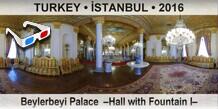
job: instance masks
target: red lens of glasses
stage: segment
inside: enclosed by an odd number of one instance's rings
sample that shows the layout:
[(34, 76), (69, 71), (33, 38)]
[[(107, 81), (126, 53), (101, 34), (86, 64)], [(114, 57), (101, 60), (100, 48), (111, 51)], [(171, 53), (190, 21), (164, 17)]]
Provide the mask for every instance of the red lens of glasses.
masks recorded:
[(40, 34), (40, 38), (44, 38), (48, 35), (48, 31), (46, 31), (48, 30), (44, 31)]

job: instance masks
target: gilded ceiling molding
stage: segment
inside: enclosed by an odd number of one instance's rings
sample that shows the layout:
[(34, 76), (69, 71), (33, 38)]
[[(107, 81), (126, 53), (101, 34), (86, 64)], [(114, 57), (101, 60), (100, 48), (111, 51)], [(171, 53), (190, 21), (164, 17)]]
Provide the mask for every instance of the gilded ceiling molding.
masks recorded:
[(103, 17), (93, 17), (92, 20), (96, 23), (102, 23), (102, 25), (105, 21), (105, 18)]
[(80, 33), (84, 33), (83, 34), (91, 36), (92, 39), (95, 40), (95, 33), (88, 27), (84, 25), (83, 25), (81, 26), (80, 27), (80, 31), (81, 29)]
[(92, 41), (92, 40), (91, 36), (87, 36), (87, 38), (86, 39), (90, 41)]
[(127, 48), (129, 45), (127, 42), (126, 44), (125, 44)]
[(212, 33), (217, 32), (218, 32), (218, 27), (210, 27), (206, 28), (203, 28), (195, 30), (194, 33), (197, 34), (198, 32), (208, 30), (212, 32)]
[(211, 35), (211, 30), (207, 29), (203, 29), (205, 30), (198, 31), (196, 35), (198, 37), (203, 37), (201, 36), (210, 37)]
[[(150, 25), (148, 24), (148, 22), (145, 22), (145, 19), (140, 18), (139, 16), (122, 16), (128, 19), (134, 21), (138, 25), (140, 26), (137, 28), (144, 27), (146, 29), (146, 32), (149, 32), (151, 30), (151, 27), (149, 27)], [(149, 26), (148, 26), (149, 25)]]
[(125, 44), (123, 44), (123, 48), (126, 48)]
[(78, 33), (79, 31), (79, 27), (74, 26), (73, 29), (74, 32)]
[(117, 22), (130, 25), (131, 26), (135, 28), (137, 28), (144, 27), (141, 25), (139, 24), (141, 23), (137, 23), (142, 21), (137, 21), (134, 19), (132, 19), (126, 16), (105, 16), (105, 20), (108, 21), (113, 22)]
[(210, 28), (210, 30), (213, 34), (214, 33), (218, 32), (218, 28), (217, 28), (213, 27), (215, 28)]
[(54, 28), (59, 29), (61, 25), (61, 22), (52, 22), (52, 23), (54, 27)]

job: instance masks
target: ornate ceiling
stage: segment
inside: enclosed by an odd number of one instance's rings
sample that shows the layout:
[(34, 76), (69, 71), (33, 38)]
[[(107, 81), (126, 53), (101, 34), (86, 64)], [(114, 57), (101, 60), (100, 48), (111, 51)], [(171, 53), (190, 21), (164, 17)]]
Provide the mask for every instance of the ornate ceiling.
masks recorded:
[[(144, 16), (147, 21), (150, 22), (151, 30), (150, 34), (165, 34), (169, 29), (173, 28), (175, 24), (177, 19), (179, 19), (179, 16)], [(187, 27), (194, 31), (195, 30), (203, 28), (212, 27), (218, 27), (218, 16), (182, 16), (182, 19), (184, 19), (184, 21)]]
[[(175, 25), (176, 21), (179, 17), (177, 16), (104, 16), (105, 17), (104, 30), (103, 28), (104, 34), (105, 35), (106, 35), (110, 34), (114, 36), (119, 45), (125, 44), (126, 43), (138, 39), (138, 35), (137, 30), (141, 28), (144, 28), (145, 32), (145, 36), (147, 36), (153, 34), (164, 34)], [(35, 22), (61, 22), (70, 24), (79, 27), (81, 36), (86, 37), (84, 36), (91, 38), (93, 41), (95, 38), (95, 24), (92, 20), (92, 16), (0, 16), (0, 26), (3, 27), (9, 27), (17, 29), (21, 29), (22, 28), (22, 24), (25, 20), (29, 20)], [(182, 16), (188, 28), (195, 30), (208, 27), (218, 27), (218, 16)]]
[[(132, 35), (137, 34), (134, 32), (138, 29), (134, 27), (123, 23), (118, 22), (114, 22), (108, 21), (109, 22), (105, 22), (104, 25), (103, 32), (103, 36), (109, 35), (113, 35), (111, 36), (115, 37), (116, 41), (116, 43), (120, 43), (121, 41), (127, 37), (131, 37)], [(95, 23), (91, 22), (93, 23), (86, 24), (87, 27), (91, 29), (91, 32), (92, 30), (95, 35)]]

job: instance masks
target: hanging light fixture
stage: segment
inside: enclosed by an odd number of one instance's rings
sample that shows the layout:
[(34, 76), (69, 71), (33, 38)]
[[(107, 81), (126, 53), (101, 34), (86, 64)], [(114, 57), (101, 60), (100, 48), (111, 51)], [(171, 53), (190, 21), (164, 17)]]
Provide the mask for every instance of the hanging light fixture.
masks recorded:
[(112, 35), (108, 35), (104, 37), (103, 40), (103, 44), (107, 46), (113, 46), (115, 44), (116, 40)]
[(171, 45), (176, 45), (177, 47), (181, 47), (182, 49), (183, 45), (184, 45), (193, 43), (195, 40), (195, 36), (193, 32), (189, 29), (186, 26), (183, 20), (182, 18), (181, 20), (181, 15), (179, 19), (178, 19), (176, 24), (174, 28), (169, 31), (168, 32), (165, 39), (166, 39), (167, 43)]

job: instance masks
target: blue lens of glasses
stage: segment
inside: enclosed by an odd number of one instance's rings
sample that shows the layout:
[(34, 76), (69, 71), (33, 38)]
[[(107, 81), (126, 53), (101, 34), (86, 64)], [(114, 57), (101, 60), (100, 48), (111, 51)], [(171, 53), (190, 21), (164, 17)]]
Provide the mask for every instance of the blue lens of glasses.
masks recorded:
[(34, 40), (34, 38), (35, 37), (31, 36), (29, 37), (25, 40), (25, 44), (28, 45), (32, 44)]

